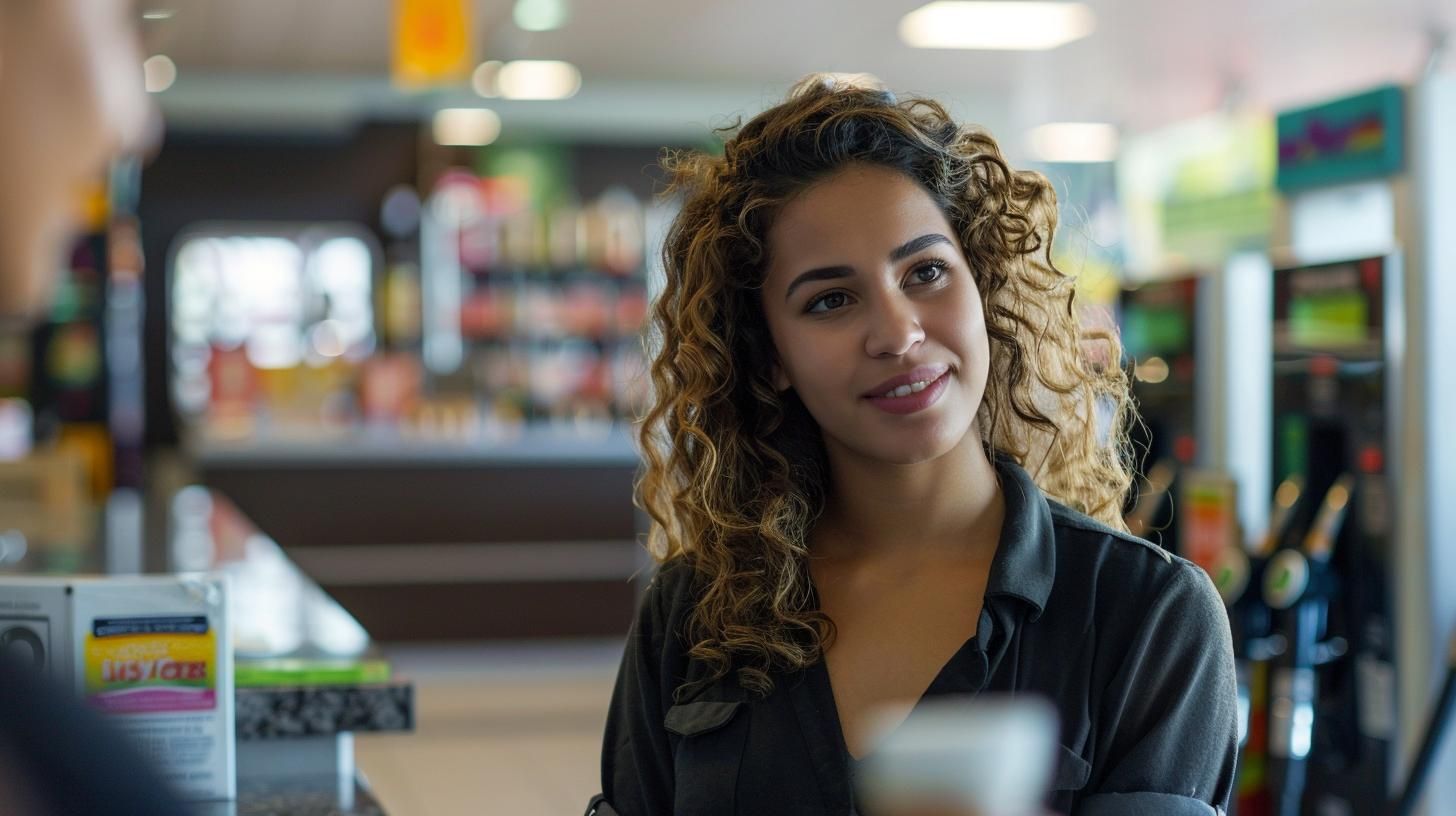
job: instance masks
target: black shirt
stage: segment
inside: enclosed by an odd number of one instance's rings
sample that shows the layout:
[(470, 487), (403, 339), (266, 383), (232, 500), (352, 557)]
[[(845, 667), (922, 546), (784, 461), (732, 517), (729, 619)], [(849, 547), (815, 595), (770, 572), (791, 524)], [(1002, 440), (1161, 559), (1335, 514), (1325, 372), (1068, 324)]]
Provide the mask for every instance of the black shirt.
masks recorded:
[[(925, 694), (1034, 693), (1051, 700), (1061, 717), (1061, 748), (1049, 807), (1078, 816), (1210, 816), (1226, 809), (1234, 781), (1237, 733), (1234, 668), (1227, 616), (1211, 582), (1199, 568), (1140, 539), (1117, 532), (1046, 498), (1020, 466), (997, 458), (1006, 513), (976, 632), (941, 670)], [(689, 658), (684, 632), (695, 598), (695, 569), (682, 558), (662, 566), (644, 598), (628, 641), (605, 728), (601, 775), (605, 799), (623, 816), (718, 816), (722, 814), (848, 816), (853, 807), (850, 761), (823, 660), (800, 672), (779, 674), (766, 698), (742, 688), (731, 673), (675, 702), (674, 690), (707, 673), (700, 662)]]

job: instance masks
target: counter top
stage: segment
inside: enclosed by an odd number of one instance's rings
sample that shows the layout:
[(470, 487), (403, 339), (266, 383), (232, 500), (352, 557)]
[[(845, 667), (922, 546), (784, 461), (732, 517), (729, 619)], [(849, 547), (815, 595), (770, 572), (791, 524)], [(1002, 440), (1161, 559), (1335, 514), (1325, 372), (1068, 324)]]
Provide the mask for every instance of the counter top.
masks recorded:
[[(145, 558), (129, 559), (168, 572), (211, 572), (229, 577), (235, 666), (256, 668), (248, 684), (236, 688), (236, 738), (239, 744), (238, 797), (235, 801), (195, 803), (201, 816), (333, 816), (384, 816), (384, 811), (353, 770), (352, 732), (410, 731), (415, 723), (413, 685), (389, 676), (389, 668), (358, 621), (297, 567), (274, 541), (260, 531), (222, 495), (201, 487), (186, 487), (170, 501), (166, 536), (145, 543)], [(0, 567), (2, 572), (45, 575), (102, 574), (115, 557), (105, 546), (83, 551), (48, 551), (37, 546)], [(316, 681), (349, 676), (350, 666), (360, 666), (358, 676), (372, 682), (336, 683)]]
[(405, 436), (391, 429), (372, 431), (365, 429), (339, 430), (277, 431), (235, 439), (204, 436), (189, 441), (186, 446), (192, 459), (203, 469), (268, 467), (282, 465), (293, 467), (352, 465), (371, 467), (529, 466), (546, 465), (557, 467), (615, 465), (635, 466), (640, 459), (635, 440), (625, 426), (600, 424), (580, 427), (572, 425), (526, 426), (506, 432), (462, 438)]
[(341, 786), (335, 776), (321, 776), (260, 780), (239, 780), (239, 800), (228, 802), (205, 802), (192, 804), (196, 816), (386, 816), (386, 812), (365, 784), (359, 781)]
[(165, 562), (171, 572), (210, 571), (226, 574), (231, 580), (234, 647), (237, 660), (285, 658), (362, 658), (373, 654), (370, 638), (358, 621), (299, 569), (273, 540), (258, 530), (225, 496), (195, 485), (179, 491), (171, 503), (170, 533)]

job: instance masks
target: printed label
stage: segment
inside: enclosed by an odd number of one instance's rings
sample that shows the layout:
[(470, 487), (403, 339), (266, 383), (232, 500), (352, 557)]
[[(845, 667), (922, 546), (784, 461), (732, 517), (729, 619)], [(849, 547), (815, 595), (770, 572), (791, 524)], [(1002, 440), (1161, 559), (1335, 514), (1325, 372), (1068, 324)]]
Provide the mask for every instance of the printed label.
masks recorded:
[(101, 618), (94, 620), (85, 641), (85, 696), (92, 705), (109, 713), (142, 713), (208, 711), (217, 708), (216, 679), (216, 636), (205, 616), (171, 616), (167, 617)]

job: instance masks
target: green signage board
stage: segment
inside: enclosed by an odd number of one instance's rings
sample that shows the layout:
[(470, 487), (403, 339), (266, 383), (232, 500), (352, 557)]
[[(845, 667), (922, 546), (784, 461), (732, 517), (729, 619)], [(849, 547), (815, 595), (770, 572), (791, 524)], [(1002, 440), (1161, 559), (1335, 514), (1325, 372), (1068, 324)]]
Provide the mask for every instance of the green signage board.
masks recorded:
[(1403, 90), (1395, 86), (1388, 86), (1323, 104), (1282, 113), (1277, 118), (1278, 159), (1277, 186), (1282, 192), (1398, 174), (1404, 166), (1405, 107)]

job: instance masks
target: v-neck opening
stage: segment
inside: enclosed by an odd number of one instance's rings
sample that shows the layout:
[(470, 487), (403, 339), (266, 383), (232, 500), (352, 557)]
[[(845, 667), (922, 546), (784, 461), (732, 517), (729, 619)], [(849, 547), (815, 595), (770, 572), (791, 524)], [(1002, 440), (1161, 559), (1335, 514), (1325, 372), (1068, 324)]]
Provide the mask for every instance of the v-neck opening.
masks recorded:
[[(834, 691), (833, 679), (828, 667), (827, 654), (823, 654), (809, 669), (811, 677), (818, 685), (818, 691), (826, 698), (838, 743), (838, 748), (847, 766), (865, 763), (874, 755), (873, 751), (861, 757), (855, 757), (848, 746), (841, 714)], [(928, 697), (957, 693), (977, 693), (979, 689), (967, 692), (954, 689), (942, 690), (947, 672), (958, 664), (968, 650), (981, 651), (980, 634), (985, 625), (987, 616), (983, 605), (977, 628), (945, 662), (939, 669), (911, 706), (907, 718)]]
[[(956, 666), (968, 650), (981, 653), (983, 670), (980, 685), (985, 685), (984, 650), (991, 620), (988, 609), (989, 597), (983, 594), (981, 607), (977, 614), (976, 627), (938, 669), (927, 686), (919, 694), (910, 708), (911, 714), (926, 697), (948, 694), (977, 694), (981, 689), (942, 689), (946, 684), (943, 680), (948, 670)], [(837, 737), (838, 749), (846, 769), (853, 763), (865, 763), (873, 752), (857, 759), (850, 753), (827, 659), (827, 650), (821, 650), (819, 659), (807, 669), (808, 678), (817, 686), (816, 691), (826, 698), (833, 730)], [(822, 613), (822, 599), (811, 571), (808, 576), (809, 601), (812, 609)]]

